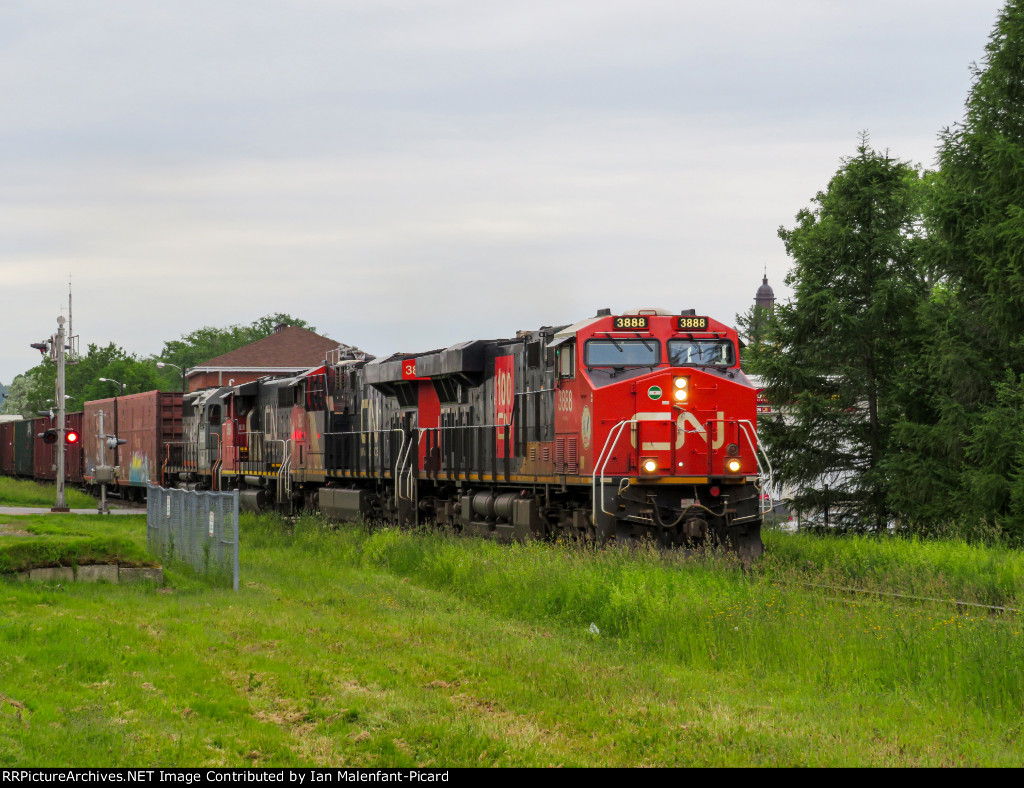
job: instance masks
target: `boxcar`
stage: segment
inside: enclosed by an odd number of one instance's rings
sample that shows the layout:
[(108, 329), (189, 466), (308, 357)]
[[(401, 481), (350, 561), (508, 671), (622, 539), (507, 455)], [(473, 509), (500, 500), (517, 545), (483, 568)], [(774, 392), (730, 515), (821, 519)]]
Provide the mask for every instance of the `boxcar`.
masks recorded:
[(30, 478), (34, 475), (34, 435), (33, 431), (34, 425), (34, 420), (26, 420), (14, 423), (14, 475)]
[(77, 444), (66, 446), (65, 457), (65, 480), (78, 485), (83, 482), (83, 450), (82, 443), (84, 415), (82, 411), (66, 414), (66, 427), (75, 431), (80, 436)]
[[(55, 420), (48, 417), (34, 419), (35, 424), (33, 432), (34, 442), (34, 475), (36, 480), (56, 481), (56, 466), (57, 444), (45, 444), (41, 434), (54, 426)], [(66, 413), (65, 422), (66, 430), (73, 430), (78, 433), (79, 439), (75, 444), (65, 443), (64, 476), (66, 482), (77, 484), (83, 482), (82, 469), (82, 436), (83, 412)]]
[(12, 476), (15, 474), (14, 441), (15, 422), (21, 420), (21, 417), (14, 418), (6, 417), (0, 417), (3, 421), (0, 421), (0, 475)]
[[(148, 482), (160, 483), (166, 443), (182, 440), (182, 395), (178, 392), (149, 391), (143, 393), (86, 402), (82, 423), (83, 447), (82, 469), (84, 481), (91, 482), (95, 477), (95, 468), (104, 465), (119, 467), (117, 485), (122, 488), (134, 488), (141, 497)], [(106, 439), (115, 436), (127, 442), (112, 450), (106, 444)], [(102, 435), (99, 426), (101, 410), (103, 415)]]
[(56, 419), (48, 416), (43, 416), (31, 420), (33, 425), (31, 435), (33, 443), (33, 475), (36, 480), (45, 481), (54, 481), (56, 477), (56, 444), (46, 444), (42, 434), (47, 430), (56, 426)]

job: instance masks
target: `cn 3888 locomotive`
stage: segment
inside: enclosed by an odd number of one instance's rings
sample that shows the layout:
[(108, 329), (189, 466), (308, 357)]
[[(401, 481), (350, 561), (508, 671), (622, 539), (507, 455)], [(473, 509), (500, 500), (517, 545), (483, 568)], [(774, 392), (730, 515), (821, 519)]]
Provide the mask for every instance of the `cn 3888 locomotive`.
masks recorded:
[(319, 509), (330, 517), (380, 519), (406, 524), (427, 522), (502, 539), (544, 538), (559, 535), (600, 541), (650, 538), (667, 547), (711, 542), (727, 546), (749, 561), (760, 554), (763, 507), (763, 458), (756, 437), (756, 391), (739, 367), (738, 336), (733, 329), (695, 312), (640, 309), (612, 315), (609, 309), (574, 324), (520, 332), (512, 339), (468, 341), (445, 349), (370, 359), (343, 345), (320, 366), (292, 378), (271, 378), (193, 393), (185, 397), (184, 440), (167, 444), (162, 476), (166, 483), (239, 491), (243, 508)]

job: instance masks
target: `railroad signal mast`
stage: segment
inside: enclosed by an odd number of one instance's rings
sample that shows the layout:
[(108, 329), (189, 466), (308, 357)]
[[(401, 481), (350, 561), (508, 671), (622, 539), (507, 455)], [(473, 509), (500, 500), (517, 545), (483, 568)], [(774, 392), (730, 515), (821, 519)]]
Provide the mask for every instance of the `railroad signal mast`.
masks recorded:
[[(77, 363), (77, 336), (68, 338), (65, 331), (65, 317), (57, 316), (58, 331), (45, 341), (30, 345), (44, 354), (49, 351), (51, 357), (56, 363), (57, 367), (55, 404), (57, 409), (55, 430), (52, 430), (56, 449), (56, 481), (57, 489), (56, 500), (52, 512), (69, 512), (65, 498), (65, 452), (67, 444), (75, 444), (78, 440), (78, 433), (66, 427), (65, 400), (65, 368), (68, 363)], [(50, 430), (44, 436), (45, 442), (50, 442)]]

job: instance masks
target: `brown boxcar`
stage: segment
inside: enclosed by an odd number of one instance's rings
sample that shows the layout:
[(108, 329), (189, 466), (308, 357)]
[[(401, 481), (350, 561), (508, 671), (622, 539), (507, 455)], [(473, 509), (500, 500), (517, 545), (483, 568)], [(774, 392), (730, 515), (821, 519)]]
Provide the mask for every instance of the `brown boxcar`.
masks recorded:
[(33, 456), (34, 452), (34, 420), (25, 420), (18, 422), (14, 422), (14, 471), (16, 475), (31, 478), (34, 472)]
[(0, 474), (9, 476), (13, 476), (15, 472), (14, 435), (15, 425), (15, 420), (6, 420), (0, 423)]
[(34, 444), (33, 453), (33, 475), (35, 479), (52, 481), (56, 480), (56, 444), (46, 444), (42, 436), (45, 431), (56, 426), (56, 419), (48, 416), (43, 416), (32, 420), (33, 426), (31, 436)]
[[(107, 465), (120, 467), (117, 484), (122, 487), (145, 488), (147, 482), (160, 483), (166, 443), (182, 439), (182, 396), (180, 392), (151, 391), (138, 394), (86, 402), (82, 426), (83, 459), (82, 463), (83, 477), (88, 483), (94, 479), (96, 466)], [(115, 449), (107, 448), (105, 438), (115, 436), (127, 442)], [(99, 434), (99, 412), (103, 413), (103, 435)]]
[(66, 427), (75, 431), (79, 436), (77, 443), (67, 445), (65, 453), (65, 478), (67, 482), (78, 484), (83, 482), (83, 432), (84, 414), (82, 411), (66, 414)]
[[(34, 442), (34, 477), (38, 480), (56, 481), (56, 464), (57, 444), (46, 444), (40, 434), (55, 426), (56, 420), (49, 417), (41, 417), (34, 420), (33, 436)], [(65, 443), (65, 482), (82, 483), (82, 442), (80, 438), (75, 444)], [(65, 419), (66, 428), (77, 432), (81, 438), (83, 412), (67, 413)]]

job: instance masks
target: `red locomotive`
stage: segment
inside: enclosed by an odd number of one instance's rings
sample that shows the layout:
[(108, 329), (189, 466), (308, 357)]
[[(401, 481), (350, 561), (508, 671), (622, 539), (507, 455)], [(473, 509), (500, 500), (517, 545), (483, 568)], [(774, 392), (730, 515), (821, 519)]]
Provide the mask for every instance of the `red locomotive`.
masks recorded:
[(406, 523), (431, 522), (504, 539), (566, 535), (597, 540), (651, 538), (664, 545), (687, 545), (710, 539), (729, 546), (749, 560), (761, 554), (762, 486), (756, 428), (756, 392), (739, 367), (737, 332), (707, 316), (643, 308), (613, 316), (608, 309), (575, 324), (522, 332), (512, 339), (470, 341), (441, 350), (371, 359), (344, 350), (305, 374), (195, 392), (185, 398), (185, 441), (169, 444), (164, 476), (185, 484), (240, 489), (245, 507), (318, 508), (333, 517), (383, 519)]

